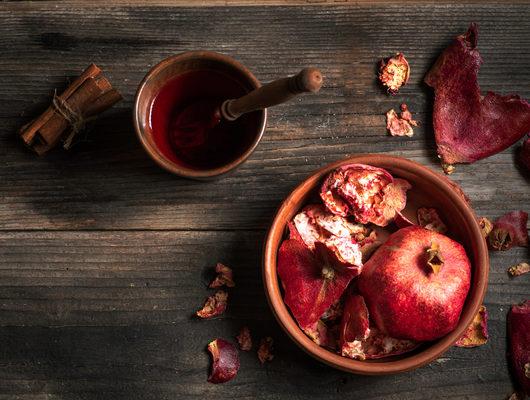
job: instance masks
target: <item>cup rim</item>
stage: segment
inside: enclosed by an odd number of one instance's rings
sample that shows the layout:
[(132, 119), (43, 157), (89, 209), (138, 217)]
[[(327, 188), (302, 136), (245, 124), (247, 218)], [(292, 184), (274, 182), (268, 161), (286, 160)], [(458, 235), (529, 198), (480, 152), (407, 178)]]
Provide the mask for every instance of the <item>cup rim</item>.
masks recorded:
[(140, 101), (146, 87), (150, 81), (169, 65), (193, 59), (205, 59), (223, 63), (241, 72), (254, 89), (261, 87), (261, 83), (249, 69), (242, 64), (231, 57), (217, 52), (205, 50), (195, 50), (180, 53), (166, 58), (160, 61), (149, 70), (140, 83), (135, 95), (135, 100), (133, 108), (133, 123), (136, 134), (142, 146), (149, 156), (160, 166), (164, 169), (174, 174), (184, 177), (196, 179), (204, 179), (213, 178), (228, 173), (242, 164), (253, 153), (260, 141), (264, 133), (267, 122), (267, 109), (261, 110), (261, 114), (259, 127), (259, 131), (254, 140), (240, 156), (228, 163), (219, 167), (208, 169), (198, 169), (190, 168), (176, 164), (163, 155), (156, 146), (151, 145), (143, 128), (140, 123)]
[[(282, 328), (295, 343), (308, 354), (325, 364), (344, 371), (364, 375), (382, 375), (406, 372), (428, 364), (442, 355), (461, 337), (479, 310), (484, 298), (487, 287), (489, 270), (489, 254), (474, 212), (468, 204), (443, 176), (416, 162), (401, 157), (379, 154), (362, 154), (334, 162), (319, 169), (299, 184), (282, 203), (276, 214), (266, 237), (263, 254), (262, 273), (265, 293), (270, 307), (276, 319)], [(476, 259), (474, 259), (474, 272), (477, 276), (475, 284), (468, 294), (469, 306), (463, 311), (457, 326), (453, 331), (417, 353), (394, 360), (369, 362), (350, 359), (334, 353), (319, 346), (306, 336), (295, 321), (283, 300), (279, 286), (279, 279), (276, 271), (277, 251), (280, 245), (272, 246), (277, 234), (283, 235), (284, 227), (279, 225), (297, 197), (304, 195), (318, 184), (327, 173), (340, 166), (351, 163), (359, 163), (384, 167), (394, 166), (412, 171), (422, 178), (436, 183), (452, 202), (456, 203), (472, 233), (472, 241), (476, 247)]]

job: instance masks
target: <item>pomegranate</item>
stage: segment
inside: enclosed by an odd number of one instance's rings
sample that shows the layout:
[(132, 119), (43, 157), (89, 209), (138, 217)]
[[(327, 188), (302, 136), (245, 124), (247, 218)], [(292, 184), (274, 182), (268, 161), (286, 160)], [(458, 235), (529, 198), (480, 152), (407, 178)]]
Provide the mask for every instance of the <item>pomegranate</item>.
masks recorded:
[(443, 234), (415, 226), (397, 230), (388, 238), (387, 242), (380, 246), (365, 265), (358, 282), (358, 287), (366, 302), (372, 319), (380, 330), (394, 338), (422, 341), (436, 340), (453, 330), (457, 324), (470, 284), (471, 266), (463, 246)]

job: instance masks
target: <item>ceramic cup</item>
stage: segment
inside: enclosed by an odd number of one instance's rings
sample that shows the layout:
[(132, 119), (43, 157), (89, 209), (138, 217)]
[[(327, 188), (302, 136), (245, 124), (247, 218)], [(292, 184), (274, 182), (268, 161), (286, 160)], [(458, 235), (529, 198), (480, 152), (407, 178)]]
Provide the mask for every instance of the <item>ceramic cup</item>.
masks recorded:
[[(207, 179), (217, 177), (231, 171), (240, 165), (252, 154), (260, 140), (266, 127), (267, 113), (266, 109), (253, 112), (249, 117), (251, 121), (247, 126), (244, 136), (245, 140), (238, 148), (231, 157), (220, 165), (205, 168), (193, 166), (179, 160), (173, 153), (165, 138), (158, 137), (154, 132), (152, 117), (155, 100), (163, 88), (170, 82), (176, 78), (192, 71), (213, 71), (216, 76), (226, 77), (226, 81), (233, 82), (241, 89), (243, 95), (261, 86), (260, 82), (256, 78), (245, 66), (228, 56), (210, 51), (190, 51), (167, 58), (156, 65), (149, 71), (140, 84), (137, 92), (133, 112), (133, 123), (140, 142), (150, 157), (159, 165), (168, 171), (181, 176), (196, 179)], [(200, 95), (194, 92), (198, 89), (190, 85), (184, 85), (180, 90), (187, 91), (191, 93), (176, 93), (175, 96)]]

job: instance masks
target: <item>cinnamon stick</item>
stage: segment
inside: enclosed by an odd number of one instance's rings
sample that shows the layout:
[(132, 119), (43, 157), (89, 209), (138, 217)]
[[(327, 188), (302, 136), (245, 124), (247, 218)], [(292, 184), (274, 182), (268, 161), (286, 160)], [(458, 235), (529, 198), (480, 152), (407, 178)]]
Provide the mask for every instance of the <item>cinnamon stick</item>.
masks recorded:
[(83, 127), (86, 120), (93, 117), (107, 109), (122, 99), (121, 95), (102, 74), (101, 69), (92, 63), (81, 75), (72, 82), (62, 94), (54, 96), (52, 103), (40, 116), (20, 129), (19, 133), (23, 141), (38, 154), (42, 155), (56, 146), (62, 141), (65, 148), (69, 148), (75, 136)]

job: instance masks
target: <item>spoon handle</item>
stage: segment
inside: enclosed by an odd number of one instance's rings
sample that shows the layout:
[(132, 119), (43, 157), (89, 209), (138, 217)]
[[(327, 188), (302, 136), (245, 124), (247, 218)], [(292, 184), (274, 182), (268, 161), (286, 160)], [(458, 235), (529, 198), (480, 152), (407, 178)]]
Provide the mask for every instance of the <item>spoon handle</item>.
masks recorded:
[(225, 101), (221, 107), (221, 114), (226, 120), (233, 121), (243, 114), (253, 111), (262, 109), (286, 102), (296, 96), (302, 93), (309, 92), (315, 93), (319, 91), (323, 81), (322, 73), (317, 68), (305, 68), (296, 75), (286, 78), (278, 79), (256, 89), (244, 96), (237, 99), (229, 100)]

